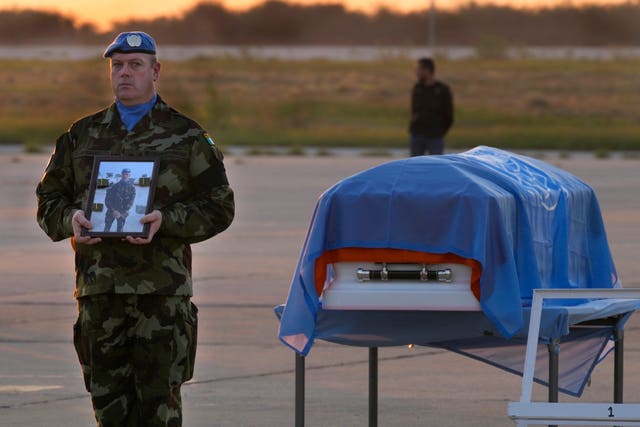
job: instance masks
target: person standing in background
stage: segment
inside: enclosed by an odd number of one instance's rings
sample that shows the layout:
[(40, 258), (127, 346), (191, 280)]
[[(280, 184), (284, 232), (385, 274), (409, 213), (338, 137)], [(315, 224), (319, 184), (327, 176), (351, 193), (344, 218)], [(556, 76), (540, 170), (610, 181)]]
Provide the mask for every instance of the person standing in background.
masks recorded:
[(435, 79), (435, 64), (432, 58), (422, 58), (417, 61), (416, 75), (418, 80), (413, 88), (411, 99), (410, 142), (410, 156), (417, 156), (424, 155), (427, 150), (430, 155), (438, 155), (444, 153), (445, 136), (452, 126), (454, 119), (452, 92), (449, 86)]

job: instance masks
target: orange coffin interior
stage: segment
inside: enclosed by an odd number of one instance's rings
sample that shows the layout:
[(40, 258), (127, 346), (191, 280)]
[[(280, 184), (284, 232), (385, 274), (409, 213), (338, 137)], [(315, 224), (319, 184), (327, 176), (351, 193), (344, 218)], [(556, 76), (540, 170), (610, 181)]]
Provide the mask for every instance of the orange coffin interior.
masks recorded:
[(481, 264), (476, 260), (462, 257), (452, 253), (440, 254), (435, 254), (415, 251), (383, 248), (343, 248), (326, 252), (316, 260), (314, 275), (315, 287), (318, 297), (322, 294), (327, 275), (327, 265), (339, 262), (362, 262), (385, 263), (430, 264), (443, 264), (447, 263), (467, 265), (472, 271), (470, 288), (476, 299), (480, 300), (480, 281), (482, 270)]

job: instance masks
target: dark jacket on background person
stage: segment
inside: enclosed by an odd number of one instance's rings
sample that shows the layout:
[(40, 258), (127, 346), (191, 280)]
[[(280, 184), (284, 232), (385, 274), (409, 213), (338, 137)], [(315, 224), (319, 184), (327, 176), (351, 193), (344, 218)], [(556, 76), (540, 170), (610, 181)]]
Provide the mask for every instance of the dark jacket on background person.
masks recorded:
[(421, 135), (431, 138), (440, 138), (444, 137), (453, 124), (454, 117), (453, 108), (453, 98), (450, 88), (445, 84), (437, 80), (433, 85), (429, 86), (421, 82), (417, 82), (414, 86), (412, 92), (411, 110), (412, 116), (410, 124), (410, 133), (413, 135)]

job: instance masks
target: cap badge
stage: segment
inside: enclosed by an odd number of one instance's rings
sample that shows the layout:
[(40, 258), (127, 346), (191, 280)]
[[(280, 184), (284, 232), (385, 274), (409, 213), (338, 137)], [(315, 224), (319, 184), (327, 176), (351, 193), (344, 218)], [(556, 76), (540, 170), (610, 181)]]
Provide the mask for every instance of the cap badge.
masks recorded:
[(126, 40), (129, 46), (132, 47), (137, 47), (141, 46), (142, 42), (142, 38), (140, 35), (136, 34), (131, 34), (127, 36)]

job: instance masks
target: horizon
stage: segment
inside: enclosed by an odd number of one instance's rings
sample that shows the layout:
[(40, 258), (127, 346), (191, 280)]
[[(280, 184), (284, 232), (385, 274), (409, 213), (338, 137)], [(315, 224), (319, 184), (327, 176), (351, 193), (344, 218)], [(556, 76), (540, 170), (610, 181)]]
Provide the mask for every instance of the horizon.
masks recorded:
[[(139, 0), (133, 3), (129, 0), (94, 1), (88, 4), (83, 0), (21, 0), (20, 5), (16, 5), (15, 0), (0, 0), (0, 10), (36, 10), (58, 13), (71, 18), (78, 24), (90, 24), (100, 31), (109, 31), (116, 23), (132, 19), (153, 19), (161, 17), (180, 17), (198, 4), (205, 3), (219, 4), (230, 10), (239, 11), (247, 10), (266, 2), (266, 0), (220, 0), (216, 1), (198, 0), (186, 0), (179, 2), (167, 0)], [(431, 0), (286, 0), (280, 0), (286, 3), (306, 6), (318, 4), (342, 4), (347, 10), (368, 13), (375, 13), (382, 8), (401, 13), (408, 13), (428, 9)], [(521, 9), (542, 9), (567, 5), (567, 0), (436, 0), (436, 8), (452, 10), (473, 4), (481, 6), (495, 5)], [(626, 0), (574, 0), (568, 5), (575, 7), (616, 5), (630, 3)], [(129, 10), (124, 14), (118, 11)], [(146, 12), (153, 9), (153, 13)]]

